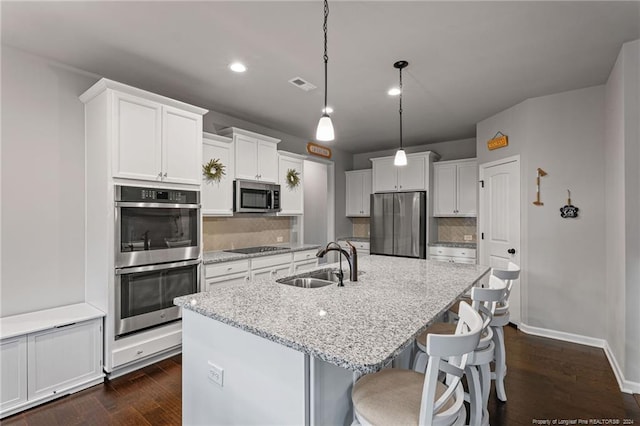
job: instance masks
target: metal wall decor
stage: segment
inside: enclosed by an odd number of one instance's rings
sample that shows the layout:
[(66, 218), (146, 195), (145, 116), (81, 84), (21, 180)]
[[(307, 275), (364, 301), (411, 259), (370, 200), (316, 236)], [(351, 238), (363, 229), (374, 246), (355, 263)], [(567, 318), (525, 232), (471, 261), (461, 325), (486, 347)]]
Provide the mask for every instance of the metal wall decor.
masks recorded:
[(494, 137), (488, 141), (487, 142), (487, 146), (488, 150), (493, 150), (501, 148), (508, 146), (508, 136), (499, 131), (494, 135)]
[(578, 216), (579, 208), (571, 204), (571, 194), (569, 189), (567, 189), (568, 195), (568, 197), (567, 204), (560, 208), (560, 213), (562, 218), (577, 218)]

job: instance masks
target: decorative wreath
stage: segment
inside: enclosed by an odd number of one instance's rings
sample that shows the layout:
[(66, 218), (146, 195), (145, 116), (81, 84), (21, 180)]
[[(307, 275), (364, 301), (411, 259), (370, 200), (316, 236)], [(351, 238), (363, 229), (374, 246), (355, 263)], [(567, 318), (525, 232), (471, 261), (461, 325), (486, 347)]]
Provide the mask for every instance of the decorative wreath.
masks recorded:
[(226, 174), (224, 170), (226, 166), (221, 163), (220, 159), (211, 159), (210, 161), (202, 166), (203, 175), (207, 181), (211, 181), (220, 182), (223, 176)]
[(296, 187), (300, 184), (300, 173), (294, 169), (288, 169), (286, 176), (287, 186), (291, 189), (295, 188)]

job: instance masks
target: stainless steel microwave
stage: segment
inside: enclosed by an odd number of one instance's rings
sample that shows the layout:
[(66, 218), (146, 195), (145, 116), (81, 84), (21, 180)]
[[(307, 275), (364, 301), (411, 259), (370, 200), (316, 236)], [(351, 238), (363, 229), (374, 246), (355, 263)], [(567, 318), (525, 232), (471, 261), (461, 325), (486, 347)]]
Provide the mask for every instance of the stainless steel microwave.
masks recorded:
[(280, 185), (256, 181), (244, 180), (234, 180), (234, 212), (241, 213), (275, 213), (281, 211), (280, 202)]

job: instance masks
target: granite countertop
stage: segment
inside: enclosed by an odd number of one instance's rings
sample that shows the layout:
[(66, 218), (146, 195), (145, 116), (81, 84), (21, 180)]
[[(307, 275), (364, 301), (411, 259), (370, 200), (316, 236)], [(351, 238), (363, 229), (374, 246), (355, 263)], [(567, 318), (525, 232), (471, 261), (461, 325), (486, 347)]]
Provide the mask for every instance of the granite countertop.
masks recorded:
[(435, 242), (427, 244), (430, 247), (444, 247), (463, 248), (476, 249), (477, 247), (477, 243), (475, 242)]
[(339, 241), (344, 241), (361, 242), (370, 242), (370, 238), (368, 237), (358, 237), (349, 236), (345, 237), (341, 237), (336, 240)]
[(259, 253), (250, 254), (232, 253), (224, 251), (212, 251), (203, 253), (203, 264), (208, 264), (238, 260), (246, 259), (265, 256), (282, 254), (300, 251), (317, 249), (321, 246), (317, 244), (296, 244), (283, 246), (287, 248), (286, 250), (268, 251)]
[[(174, 304), (321, 359), (338, 366), (363, 373), (377, 371), (413, 342), (414, 338), (453, 304), (455, 300), (490, 270), (487, 266), (460, 264), (374, 255), (359, 258), (360, 275), (358, 282), (346, 282), (344, 288), (333, 285), (313, 289), (301, 288), (280, 284), (271, 279), (266, 279), (176, 298)], [(337, 267), (337, 263), (317, 268)]]

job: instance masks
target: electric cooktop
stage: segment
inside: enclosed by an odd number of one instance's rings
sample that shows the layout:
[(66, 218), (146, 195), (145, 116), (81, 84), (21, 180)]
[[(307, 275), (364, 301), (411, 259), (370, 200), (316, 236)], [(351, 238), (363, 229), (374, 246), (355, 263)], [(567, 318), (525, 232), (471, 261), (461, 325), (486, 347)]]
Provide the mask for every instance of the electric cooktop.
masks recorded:
[(253, 247), (237, 249), (229, 250), (223, 250), (226, 252), (236, 253), (243, 254), (251, 254), (267, 252), (286, 250), (288, 250), (288, 247), (264, 246), (259, 246), (257, 247)]

